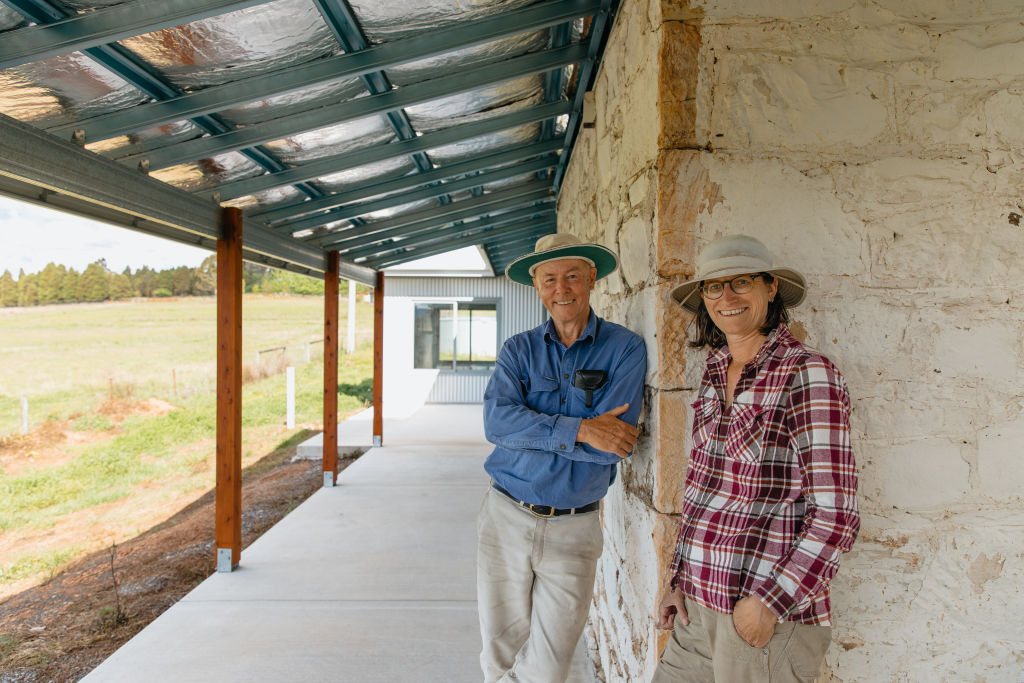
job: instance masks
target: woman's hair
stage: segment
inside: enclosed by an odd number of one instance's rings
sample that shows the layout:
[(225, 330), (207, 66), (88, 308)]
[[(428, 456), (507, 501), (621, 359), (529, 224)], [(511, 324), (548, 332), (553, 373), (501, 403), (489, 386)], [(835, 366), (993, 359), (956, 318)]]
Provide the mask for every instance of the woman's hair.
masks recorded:
[[(705, 305), (703, 298), (698, 292), (700, 299), (694, 322), (697, 332), (696, 338), (688, 344), (693, 348), (702, 348), (707, 346), (718, 348), (727, 344), (724, 334), (712, 321)], [(789, 323), (789, 316), (781, 296), (777, 293), (768, 306), (765, 324), (761, 328), (761, 333), (767, 335), (781, 323)], [(775, 279), (768, 273), (760, 273), (766, 284), (770, 284)]]

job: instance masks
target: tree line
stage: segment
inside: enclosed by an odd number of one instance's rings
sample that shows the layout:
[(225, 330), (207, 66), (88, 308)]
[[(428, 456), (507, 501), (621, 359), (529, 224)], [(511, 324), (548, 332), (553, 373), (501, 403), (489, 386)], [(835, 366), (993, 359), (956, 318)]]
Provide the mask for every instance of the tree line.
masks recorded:
[[(96, 302), (144, 297), (208, 296), (216, 292), (216, 255), (210, 255), (197, 267), (180, 266), (157, 271), (145, 265), (133, 272), (129, 266), (119, 273), (110, 270), (103, 258), (88, 265), (83, 272), (51, 262), (37, 273), (26, 273), (21, 269), (16, 279), (7, 269), (0, 278), (0, 306), (4, 307), (45, 305), (59, 303)], [(317, 278), (248, 263), (243, 263), (244, 292), (253, 293), (276, 293), (310, 295), (323, 295), (325, 281)], [(347, 293), (347, 284), (343, 280), (341, 287), (343, 293)]]

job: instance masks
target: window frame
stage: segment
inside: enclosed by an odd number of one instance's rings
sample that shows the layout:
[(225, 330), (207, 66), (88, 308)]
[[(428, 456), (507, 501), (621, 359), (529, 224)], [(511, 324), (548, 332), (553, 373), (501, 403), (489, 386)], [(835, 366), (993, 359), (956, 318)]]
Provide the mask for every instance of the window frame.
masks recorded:
[[(413, 330), (413, 369), (435, 369), (442, 373), (463, 375), (482, 374), (488, 375), (493, 372), (502, 343), (501, 299), (492, 297), (417, 297), (412, 300), (414, 317)], [(460, 306), (471, 307), (482, 307), (493, 306), (495, 321), (495, 337), (494, 360), (489, 362), (487, 367), (459, 367), (458, 354), (458, 327)], [(434, 359), (435, 368), (425, 368), (417, 366), (418, 359), (416, 350), (418, 335), (415, 322), (417, 308), (422, 305), (439, 307), (450, 306), (455, 332), (452, 343), (452, 363), (440, 359), (440, 351)], [(435, 346), (440, 347), (438, 328), (434, 333)], [(473, 363), (472, 357), (468, 362)], [(470, 354), (472, 350), (470, 342)]]

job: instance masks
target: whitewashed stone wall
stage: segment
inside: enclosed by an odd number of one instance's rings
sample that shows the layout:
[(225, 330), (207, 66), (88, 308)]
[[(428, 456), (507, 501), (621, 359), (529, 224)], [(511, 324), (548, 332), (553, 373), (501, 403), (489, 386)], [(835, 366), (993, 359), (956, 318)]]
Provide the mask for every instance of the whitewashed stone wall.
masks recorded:
[(671, 283), (689, 276), (697, 249), (717, 235), (742, 231), (759, 237), (810, 280), (809, 298), (796, 312), (794, 330), (833, 358), (849, 380), (854, 402), (854, 445), (861, 473), (862, 530), (854, 551), (845, 557), (833, 587), (837, 623), (823, 681), (1024, 681), (1024, 295), (1024, 1), (1020, 0), (716, 0), (623, 0), (596, 85), (597, 125), (581, 132), (559, 204), (559, 228), (619, 249), (623, 268), (600, 284), (594, 303), (598, 312), (643, 334), (650, 356), (644, 436), (605, 504), (606, 544), (589, 631), (605, 681), (647, 681), (663, 641), (652, 620), (676, 530), (688, 441), (688, 408), (704, 356), (684, 347), (686, 320), (664, 300)]

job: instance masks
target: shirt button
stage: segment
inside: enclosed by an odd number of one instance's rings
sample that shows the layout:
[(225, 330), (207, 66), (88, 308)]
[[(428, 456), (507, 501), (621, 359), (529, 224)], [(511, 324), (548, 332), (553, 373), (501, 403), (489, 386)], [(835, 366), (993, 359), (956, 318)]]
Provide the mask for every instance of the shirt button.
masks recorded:
[(767, 647), (765, 647), (762, 651), (764, 655), (769, 655), (769, 648)]
[(560, 444), (560, 449), (565, 450), (566, 448), (566, 447), (563, 443), (561, 446)]
[(566, 398), (562, 398), (561, 401), (563, 403), (567, 402), (566, 401)]
[(563, 374), (563, 378), (567, 379), (570, 376), (567, 374)]

